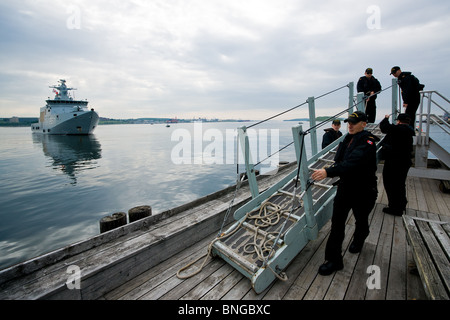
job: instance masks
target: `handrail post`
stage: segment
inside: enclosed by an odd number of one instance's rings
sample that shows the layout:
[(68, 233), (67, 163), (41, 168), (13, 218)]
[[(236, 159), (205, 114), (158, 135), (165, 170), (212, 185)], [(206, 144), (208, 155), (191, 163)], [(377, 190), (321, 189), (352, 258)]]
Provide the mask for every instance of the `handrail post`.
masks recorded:
[(313, 155), (317, 154), (318, 150), (317, 143), (317, 132), (315, 127), (316, 125), (315, 103), (315, 98), (313, 97), (309, 97), (307, 101), (308, 101), (309, 110), (310, 126), (310, 127), (314, 129), (310, 131), (311, 135), (311, 145), (312, 155)]
[[(422, 145), (422, 136), (423, 118), (423, 108), (424, 100), (426, 96), (424, 92), (422, 92), (421, 95), (421, 99), (418, 111), (419, 119), (419, 125), (418, 129), (416, 145)], [(412, 125), (414, 129), (415, 127), (415, 123), (412, 119), (411, 122)]]
[(307, 233), (309, 239), (312, 240), (316, 239), (318, 234), (318, 228), (316, 218), (314, 214), (313, 205), (312, 188), (308, 188), (308, 184), (310, 173), (309, 174), (308, 162), (306, 154), (304, 134), (305, 134), (302, 129), (302, 125), (292, 128), (292, 130), (297, 158), (297, 165), (300, 165), (299, 177), (301, 189), (302, 191), (307, 190), (303, 198), (303, 204), (305, 212), (306, 223), (308, 228)]
[(428, 146), (429, 144), (430, 125), (431, 121), (430, 116), (431, 113), (432, 93), (433, 92), (429, 92), (428, 97), (428, 104), (426, 129), (425, 145)]
[(353, 106), (354, 89), (354, 82), (349, 82), (348, 86), (349, 90), (349, 98), (348, 109), (350, 110)]
[[(357, 94), (357, 110), (360, 111), (365, 112), (364, 101), (364, 93), (361, 92)], [(349, 113), (351, 113), (350, 110)]]
[(251, 193), (253, 198), (258, 197), (259, 193), (256, 177), (254, 166), (254, 164), (250, 150), (250, 145), (246, 127), (244, 126), (239, 128), (238, 129), (238, 136), (244, 157), (246, 171)]

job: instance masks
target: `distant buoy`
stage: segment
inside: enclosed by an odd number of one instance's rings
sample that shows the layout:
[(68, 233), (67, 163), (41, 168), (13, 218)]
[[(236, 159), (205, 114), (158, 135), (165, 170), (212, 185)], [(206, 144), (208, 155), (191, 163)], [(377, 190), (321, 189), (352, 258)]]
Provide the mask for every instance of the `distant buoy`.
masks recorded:
[(103, 217), (100, 221), (100, 233), (103, 233), (125, 225), (126, 225), (127, 221), (127, 217), (125, 212), (116, 212), (118, 213), (114, 213), (110, 216)]
[(130, 223), (144, 218), (152, 215), (152, 211), (151, 207), (147, 205), (142, 205), (144, 206), (139, 206), (132, 208), (128, 211), (129, 221)]

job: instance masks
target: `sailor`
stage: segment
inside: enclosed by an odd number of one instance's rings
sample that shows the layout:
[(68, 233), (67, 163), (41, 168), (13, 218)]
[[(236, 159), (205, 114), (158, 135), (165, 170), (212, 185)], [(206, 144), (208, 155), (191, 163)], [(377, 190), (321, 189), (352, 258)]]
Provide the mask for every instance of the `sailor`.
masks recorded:
[(411, 158), (413, 149), (413, 137), (415, 134), (410, 125), (410, 115), (403, 113), (398, 115), (397, 120), (397, 124), (390, 124), (389, 119), (390, 115), (386, 115), (384, 119), (380, 122), (380, 131), (386, 134), (382, 144), (382, 155), (384, 160), (383, 173), (383, 183), (388, 199), (388, 207), (383, 208), (383, 212), (393, 215), (401, 216), (406, 207), (407, 202), (405, 181), (409, 170), (412, 164)]
[(341, 137), (342, 136), (342, 132), (340, 132), (341, 122), (339, 119), (335, 119), (332, 123), (332, 127), (330, 128), (324, 129), (325, 133), (323, 136), (322, 143), (322, 149), (323, 149), (330, 144)]
[(396, 78), (401, 89), (401, 93), (403, 101), (404, 113), (408, 114), (411, 120), (410, 124), (414, 129), (415, 120), (416, 116), (416, 112), (420, 103), (420, 91), (424, 89), (424, 85), (420, 83), (418, 79), (410, 72), (403, 72), (399, 66), (395, 66), (391, 68), (391, 72), (390, 74)]
[(357, 85), (357, 91), (365, 93), (365, 102), (366, 106), (365, 108), (365, 112), (368, 118), (368, 123), (374, 123), (376, 116), (376, 100), (377, 96), (375, 93), (381, 91), (381, 85), (378, 79), (373, 76), (373, 68), (366, 68), (364, 76), (359, 78)]
[(368, 217), (375, 204), (377, 196), (377, 181), (376, 172), (377, 168), (376, 157), (376, 143), (378, 139), (369, 132), (364, 130), (367, 124), (367, 117), (364, 112), (356, 111), (343, 121), (348, 123), (348, 133), (339, 145), (334, 159), (335, 163), (329, 168), (316, 170), (312, 173), (312, 179), (318, 181), (328, 177), (340, 177), (334, 202), (331, 231), (327, 243), (325, 251), (325, 263), (319, 267), (319, 275), (329, 275), (338, 270), (343, 269), (342, 246), (345, 235), (345, 226), (348, 213), (352, 209), (356, 222), (355, 231), (353, 235), (353, 240), (349, 248), (349, 252), (354, 253), (360, 252), (369, 233)]

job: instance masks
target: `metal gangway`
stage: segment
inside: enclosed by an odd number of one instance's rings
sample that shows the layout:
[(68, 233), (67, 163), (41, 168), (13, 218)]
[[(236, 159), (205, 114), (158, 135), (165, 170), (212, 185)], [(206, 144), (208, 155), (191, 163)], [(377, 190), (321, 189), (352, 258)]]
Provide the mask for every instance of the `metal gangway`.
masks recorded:
[[(327, 178), (318, 182), (314, 182), (309, 178), (313, 170), (326, 167), (332, 165), (337, 146), (343, 140), (345, 135), (322, 150), (317, 152), (317, 128), (315, 112), (315, 102), (318, 98), (310, 97), (306, 102), (309, 108), (310, 129), (304, 131), (301, 125), (292, 128), (293, 141), (295, 148), (297, 168), (288, 174), (277, 183), (262, 192), (259, 191), (247, 131), (249, 127), (242, 127), (238, 129), (238, 139), (244, 155), (246, 172), (252, 196), (251, 200), (234, 212), (235, 223), (225, 231), (220, 231), (218, 236), (212, 243), (211, 254), (222, 258), (250, 280), (255, 293), (261, 293), (276, 279), (285, 280), (286, 276), (283, 271), (302, 249), (306, 246), (308, 242), (317, 238), (319, 230), (331, 219), (333, 202), (336, 191), (335, 184), (339, 178)], [(351, 82), (337, 91), (347, 86), (349, 93), (348, 108), (334, 117), (344, 114), (350, 114), (356, 109), (364, 112), (364, 97), (362, 93), (356, 95), (356, 102), (354, 95), (353, 83)], [(380, 150), (383, 135), (376, 124), (368, 124), (366, 128), (379, 138), (376, 151)], [(310, 135), (313, 156), (307, 160), (305, 145), (305, 135)], [(393, 82), (392, 89), (393, 113), (396, 114), (397, 104), (397, 81)], [(333, 117), (323, 122), (329, 123)]]
[[(415, 150), (414, 165), (410, 170), (409, 175), (417, 177), (445, 180), (450, 180), (450, 157), (449, 150), (439, 144), (439, 142), (431, 136), (431, 126), (434, 125), (439, 128), (442, 134), (448, 137), (450, 133), (449, 114), (450, 100), (443, 95), (436, 91), (421, 91), (421, 102), (417, 113), (418, 125), (415, 140)], [(429, 152), (435, 155), (441, 164), (441, 168), (428, 168)], [(442, 116), (436, 113), (443, 112)]]
[[(293, 142), (295, 148), (297, 167), (278, 182), (267, 189), (260, 192), (256, 177), (256, 166), (252, 160), (249, 139), (247, 131), (250, 127), (242, 127), (238, 129), (238, 139), (244, 155), (246, 174), (252, 195), (252, 199), (234, 212), (235, 223), (225, 231), (221, 229), (217, 237), (211, 244), (211, 254), (222, 258), (250, 280), (255, 293), (262, 293), (275, 279), (286, 280), (285, 270), (289, 264), (306, 245), (310, 241), (316, 239), (319, 231), (331, 218), (333, 202), (336, 191), (335, 184), (339, 178), (327, 178), (321, 181), (315, 182), (309, 179), (313, 170), (332, 165), (338, 144), (343, 140), (345, 135), (321, 151), (317, 151), (317, 129), (320, 125), (316, 124), (315, 101), (323, 96), (311, 97), (305, 102), (309, 108), (310, 128), (304, 131), (301, 125), (292, 128)], [(450, 130), (447, 119), (431, 113), (431, 104), (437, 105), (448, 116), (448, 111), (431, 98), (435, 94), (449, 104), (450, 101), (436, 91), (422, 91), (420, 108), (418, 113), (419, 121), (415, 141), (415, 166), (409, 175), (414, 175), (434, 172), (435, 178), (450, 180), (449, 169), (426, 169), (428, 150), (436, 155), (446, 166), (450, 166), (448, 152), (430, 137), (430, 123), (435, 123), (449, 134)], [(349, 84), (325, 94), (326, 95), (345, 88), (349, 90), (348, 109), (324, 121), (328, 123), (344, 113), (351, 113), (355, 110), (365, 111), (365, 98), (363, 92), (354, 96), (354, 85), (351, 81)], [(400, 93), (396, 78), (391, 80), (393, 85), (375, 94), (391, 89), (392, 99), (392, 123), (395, 123), (398, 114), (402, 112), (400, 105)], [(377, 161), (384, 135), (376, 124), (367, 124), (366, 129), (379, 138), (377, 145)], [(312, 156), (308, 159), (306, 154), (305, 138), (308, 134), (311, 138)], [(424, 102), (428, 98), (427, 111), (423, 112)], [(286, 111), (292, 110), (303, 105), (302, 104)]]

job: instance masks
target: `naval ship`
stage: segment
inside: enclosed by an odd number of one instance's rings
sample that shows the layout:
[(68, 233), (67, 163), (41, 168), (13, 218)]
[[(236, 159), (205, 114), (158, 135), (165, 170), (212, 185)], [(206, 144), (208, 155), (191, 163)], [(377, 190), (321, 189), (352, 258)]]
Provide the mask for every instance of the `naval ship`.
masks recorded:
[(92, 109), (88, 110), (88, 100), (75, 100), (68, 92), (76, 88), (67, 88), (65, 79), (60, 79), (58, 85), (50, 86), (55, 94), (55, 98), (46, 100), (46, 105), (40, 109), (40, 113), (39, 122), (31, 124), (31, 129), (33, 133), (49, 134), (56, 135), (87, 135), (92, 133), (98, 124), (99, 118), (98, 113)]

